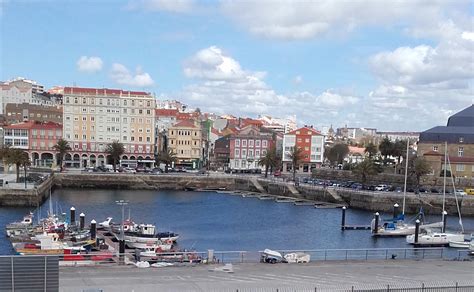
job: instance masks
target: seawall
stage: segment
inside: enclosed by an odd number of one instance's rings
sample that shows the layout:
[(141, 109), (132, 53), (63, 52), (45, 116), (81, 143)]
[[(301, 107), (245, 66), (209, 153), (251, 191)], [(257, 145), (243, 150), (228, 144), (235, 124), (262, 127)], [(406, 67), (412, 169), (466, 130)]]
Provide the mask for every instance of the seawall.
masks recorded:
[[(392, 210), (395, 203), (402, 205), (403, 193), (355, 191), (343, 188), (325, 188), (318, 186), (308, 186), (304, 185), (294, 188), (283, 182), (239, 176), (175, 175), (117, 174), (74, 174), (60, 173), (51, 176), (35, 189), (27, 190), (0, 189), (0, 206), (36, 206), (44, 201), (48, 195), (50, 188), (90, 188), (144, 190), (193, 190), (197, 189), (208, 190), (236, 190), (267, 193), (272, 195), (292, 197), (317, 201), (346, 204), (350, 207), (364, 210), (388, 212)], [(406, 197), (406, 213), (416, 213), (421, 206), (426, 214), (440, 214), (442, 209), (442, 195), (427, 195), (423, 194), (417, 195), (409, 193)], [(474, 216), (474, 196), (458, 197), (461, 208), (463, 216)], [(447, 195), (446, 204), (446, 209), (449, 214), (457, 214), (455, 198)]]

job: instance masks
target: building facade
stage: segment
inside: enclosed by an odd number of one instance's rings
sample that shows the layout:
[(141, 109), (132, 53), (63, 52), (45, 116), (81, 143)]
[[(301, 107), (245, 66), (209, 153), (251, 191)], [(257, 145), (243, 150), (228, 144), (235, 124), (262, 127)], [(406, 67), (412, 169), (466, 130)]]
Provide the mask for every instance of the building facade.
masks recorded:
[[(448, 119), (447, 126), (437, 126), (421, 133), (418, 145), (418, 155), (424, 157), (430, 164), (433, 170), (432, 175), (441, 176), (445, 167), (444, 162), (445, 145), (447, 145), (447, 155), (446, 159), (450, 162), (452, 172), (455, 177), (460, 178), (467, 178), (472, 179), (474, 176), (474, 105), (471, 106), (453, 115)], [(449, 163), (447, 169), (450, 170)]]
[[(260, 158), (266, 155), (273, 145), (272, 134), (260, 131), (258, 127), (252, 125), (242, 128), (237, 134), (229, 136), (229, 168), (234, 171), (241, 172), (260, 170), (263, 168), (257, 164)], [(223, 155), (220, 159), (224, 159)]]
[(125, 151), (121, 158), (120, 165), (129, 167), (144, 166), (152, 166), (154, 162), (155, 129), (154, 125), (155, 119), (155, 98), (147, 92), (135, 91), (128, 91), (113, 89), (108, 89), (69, 87), (65, 87), (63, 101), (64, 113), (63, 117), (64, 131), (64, 139), (70, 142), (72, 150), (66, 157), (65, 162), (67, 166), (78, 167), (98, 166), (111, 163), (105, 152), (107, 144), (117, 141), (124, 145)]
[(56, 153), (54, 146), (62, 137), (62, 125), (58, 123), (50, 122), (29, 121), (21, 123), (9, 125), (4, 127), (4, 144), (16, 148), (25, 150), (28, 154), (33, 165), (39, 167), (50, 167), (57, 164)]
[(171, 149), (175, 153), (177, 160), (175, 163), (175, 167), (183, 167), (189, 169), (196, 169), (202, 167), (203, 151), (203, 143), (201, 125), (195, 121), (189, 120), (185, 120), (177, 123), (168, 129), (168, 149)]
[(297, 170), (298, 172), (307, 173), (311, 173), (313, 169), (321, 167), (324, 159), (324, 150), (325, 138), (322, 134), (311, 127), (302, 127), (284, 135), (283, 142), (283, 172), (288, 173), (292, 173), (292, 163), (289, 155), (294, 147), (302, 148), (302, 159)]
[(63, 123), (63, 110), (62, 105), (51, 106), (45, 105), (40, 105), (25, 103), (10, 103), (5, 105), (5, 114), (4, 112), (5, 121), (10, 124), (19, 123), (31, 120), (45, 122)]

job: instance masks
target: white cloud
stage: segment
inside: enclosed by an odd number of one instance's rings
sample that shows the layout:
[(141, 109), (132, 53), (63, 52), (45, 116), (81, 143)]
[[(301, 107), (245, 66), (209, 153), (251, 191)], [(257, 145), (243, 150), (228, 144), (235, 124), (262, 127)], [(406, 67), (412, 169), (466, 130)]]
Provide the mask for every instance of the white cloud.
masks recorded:
[(78, 71), (91, 73), (101, 71), (103, 66), (103, 62), (101, 58), (92, 56), (91, 57), (85, 56), (81, 56), (76, 63)]
[(162, 11), (178, 13), (187, 13), (192, 11), (195, 7), (195, 0), (133, 0), (128, 3), (127, 8), (133, 10), (139, 9), (153, 12), (158, 11)]
[(149, 87), (154, 85), (154, 81), (148, 73), (142, 71), (140, 67), (137, 67), (135, 74), (133, 74), (123, 65), (119, 63), (113, 63), (110, 75), (111, 79), (118, 84), (130, 86), (135, 87)]
[(297, 92), (289, 94), (278, 93), (264, 81), (266, 73), (243, 69), (238, 61), (227, 54), (221, 49), (215, 46), (211, 46), (198, 52), (184, 62), (183, 72), (187, 77), (195, 80), (196, 82), (184, 88), (181, 94), (183, 99), (188, 103), (198, 106), (204, 110), (220, 114), (226, 113), (245, 116), (256, 116), (260, 114), (266, 114), (281, 117), (297, 115), (299, 122), (308, 124), (324, 121), (330, 123), (329, 119), (338, 118), (343, 118), (345, 112), (357, 105), (359, 99), (355, 97), (337, 93), (332, 89), (317, 95), (307, 92)]
[(221, 8), (224, 13), (253, 34), (267, 38), (290, 40), (307, 39), (322, 36), (329, 32), (336, 33), (345, 33), (350, 32), (359, 27), (374, 25), (400, 25), (404, 26), (408, 23), (413, 23), (428, 28), (444, 14), (448, 13), (453, 7), (470, 5), (467, 1), (463, 2), (414, 0), (410, 1), (385, 1), (371, 0), (349, 1), (320, 0), (316, 1), (301, 1), (282, 0), (278, 1), (266, 0), (259, 1), (221, 1)]

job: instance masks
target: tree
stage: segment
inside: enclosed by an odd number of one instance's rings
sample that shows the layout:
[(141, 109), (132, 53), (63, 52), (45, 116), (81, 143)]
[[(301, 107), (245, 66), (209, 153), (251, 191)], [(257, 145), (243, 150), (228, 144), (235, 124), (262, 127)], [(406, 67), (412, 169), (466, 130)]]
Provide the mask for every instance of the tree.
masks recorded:
[(394, 144), (393, 142), (393, 147), (391, 155), (397, 157), (398, 163), (399, 165), (401, 161), (401, 157), (405, 157), (403, 156), (406, 155), (406, 149), (407, 141), (405, 140), (397, 140)]
[(112, 158), (112, 162), (114, 173), (116, 170), (116, 165), (122, 155), (125, 151), (124, 146), (123, 144), (116, 140), (111, 143), (109, 143), (107, 144), (105, 152), (110, 155), (110, 157)]
[(370, 176), (373, 175), (377, 174), (377, 168), (373, 160), (369, 158), (366, 158), (355, 167), (354, 171), (361, 179), (362, 183), (365, 183)]
[(277, 160), (276, 147), (274, 146), (268, 151), (267, 151), (265, 155), (259, 159), (258, 164), (258, 165), (266, 167), (265, 168), (265, 178), (267, 178), (269, 169), (277, 166)]
[(425, 158), (421, 157), (417, 157), (413, 162), (411, 165), (411, 168), (410, 173), (415, 176), (417, 187), (418, 189), (420, 186), (420, 182), (422, 177), (427, 174), (431, 173), (432, 169), (429, 163)]
[(299, 166), (299, 164), (303, 158), (303, 150), (300, 148), (296, 146), (292, 148), (288, 156), (291, 161), (293, 174), (293, 181), (296, 181), (296, 170)]
[(63, 163), (64, 157), (68, 152), (72, 150), (70, 146), (66, 140), (62, 138), (57, 141), (57, 142), (53, 147), (53, 148), (57, 153), (58, 151), (58, 161), (60, 168), (61, 172), (63, 169)]
[(168, 168), (171, 163), (176, 161), (177, 159), (176, 155), (173, 151), (172, 149), (165, 149), (161, 151), (160, 151), (155, 158), (157, 164), (164, 163), (165, 165), (165, 170), (166, 174), (168, 172)]
[(365, 148), (364, 152), (368, 154), (370, 159), (371, 159), (376, 155), (378, 150), (377, 151), (377, 146), (371, 142), (365, 147)]
[(394, 151), (394, 148), (395, 144), (390, 141), (387, 136), (380, 142), (379, 146), (379, 150), (381, 154), (384, 158), (384, 165), (386, 164), (387, 158), (388, 156), (393, 155)]
[(325, 154), (326, 158), (332, 163), (330, 164), (342, 164), (342, 163), (349, 152), (349, 148), (346, 144), (338, 143), (333, 146), (326, 151)]
[(3, 154), (6, 164), (14, 164), (16, 167), (16, 182), (19, 183), (20, 167), (24, 167), (26, 171), (26, 167), (30, 165), (30, 160), (28, 154), (28, 153), (21, 149), (13, 148), (9, 148), (7, 152)]

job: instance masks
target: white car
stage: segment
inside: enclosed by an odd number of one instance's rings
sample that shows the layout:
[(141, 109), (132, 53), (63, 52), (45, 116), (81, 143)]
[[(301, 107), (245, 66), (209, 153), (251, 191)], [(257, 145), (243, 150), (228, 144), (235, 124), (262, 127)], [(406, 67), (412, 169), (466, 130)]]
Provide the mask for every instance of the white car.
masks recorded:
[(377, 185), (375, 188), (376, 191), (385, 191), (387, 189), (387, 185), (381, 184), (382, 185)]
[(464, 196), (468, 194), (463, 190), (461, 189), (457, 189), (455, 194), (457, 195)]

